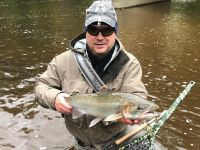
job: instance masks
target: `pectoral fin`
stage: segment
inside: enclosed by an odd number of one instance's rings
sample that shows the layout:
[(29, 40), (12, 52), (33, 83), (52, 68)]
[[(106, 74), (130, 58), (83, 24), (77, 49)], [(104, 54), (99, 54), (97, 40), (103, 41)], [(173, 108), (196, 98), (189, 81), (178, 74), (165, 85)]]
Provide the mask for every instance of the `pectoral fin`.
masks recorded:
[(90, 122), (89, 128), (90, 127), (91, 127), (95, 125), (103, 119), (99, 117), (94, 119)]
[(110, 115), (103, 120), (105, 121), (115, 121), (121, 118), (123, 118), (123, 114), (121, 113), (117, 114), (114, 114)]
[(133, 106), (131, 102), (130, 103), (128, 102), (124, 104), (122, 108), (122, 113), (124, 117), (124, 118), (128, 118), (131, 119), (132, 118), (132, 114), (131, 114), (133, 110), (136, 110), (137, 106)]

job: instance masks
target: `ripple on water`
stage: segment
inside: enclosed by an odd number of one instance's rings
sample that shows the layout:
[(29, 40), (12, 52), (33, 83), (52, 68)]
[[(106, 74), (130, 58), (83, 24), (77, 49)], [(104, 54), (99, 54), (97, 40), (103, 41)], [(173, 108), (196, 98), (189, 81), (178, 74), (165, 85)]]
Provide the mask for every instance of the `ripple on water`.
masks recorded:
[(38, 77), (36, 76), (34, 77), (32, 77), (28, 79), (25, 79), (21, 80), (21, 81), (17, 86), (16, 84), (16, 88), (23, 89), (21, 88), (25, 88), (29, 86), (34, 84), (37, 80)]

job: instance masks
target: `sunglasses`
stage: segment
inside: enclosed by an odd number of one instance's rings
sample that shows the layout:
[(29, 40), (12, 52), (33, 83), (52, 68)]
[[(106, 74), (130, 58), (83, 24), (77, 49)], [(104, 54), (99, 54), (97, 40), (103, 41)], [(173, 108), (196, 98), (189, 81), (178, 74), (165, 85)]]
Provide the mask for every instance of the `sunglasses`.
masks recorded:
[(90, 35), (95, 36), (97, 36), (99, 33), (100, 31), (102, 35), (106, 37), (112, 35), (115, 30), (113, 27), (106, 25), (99, 25), (101, 26), (95, 25), (90, 25), (87, 27), (87, 31)]

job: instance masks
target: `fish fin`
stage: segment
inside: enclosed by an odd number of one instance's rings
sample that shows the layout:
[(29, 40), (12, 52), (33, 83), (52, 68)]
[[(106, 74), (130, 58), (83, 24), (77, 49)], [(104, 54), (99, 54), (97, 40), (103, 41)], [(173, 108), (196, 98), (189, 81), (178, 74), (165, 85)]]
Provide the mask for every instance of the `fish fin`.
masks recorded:
[(72, 119), (76, 119), (81, 117), (82, 116), (86, 114), (87, 113), (83, 110), (78, 109), (74, 108), (72, 110)]
[(94, 119), (90, 122), (89, 128), (90, 127), (91, 127), (95, 125), (103, 119), (99, 117)]
[(115, 121), (121, 118), (123, 118), (123, 114), (121, 113), (117, 114), (114, 114), (110, 115), (103, 120), (105, 121)]
[(123, 104), (122, 109), (122, 113), (124, 117), (124, 118), (128, 118), (131, 119), (132, 117), (131, 111), (135, 109), (136, 111), (137, 106), (133, 106), (131, 102), (127, 102)]

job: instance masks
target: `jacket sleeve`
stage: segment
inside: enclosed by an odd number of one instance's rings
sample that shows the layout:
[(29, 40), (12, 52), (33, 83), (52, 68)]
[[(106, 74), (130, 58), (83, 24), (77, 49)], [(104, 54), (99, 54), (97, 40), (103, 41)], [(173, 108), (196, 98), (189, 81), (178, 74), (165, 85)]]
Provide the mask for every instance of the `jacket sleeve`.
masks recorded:
[(136, 94), (145, 98), (147, 98), (147, 91), (142, 81), (142, 69), (138, 60), (135, 58), (129, 65), (129, 66), (124, 76), (124, 79), (122, 85), (122, 90), (128, 92)]
[(58, 67), (56, 63), (56, 56), (48, 65), (47, 70), (41, 75), (36, 83), (34, 90), (35, 98), (38, 103), (42, 106), (46, 108), (54, 109), (55, 111), (55, 106), (54, 104), (55, 98), (58, 94), (62, 92), (61, 89), (61, 84), (60, 79), (58, 74), (58, 70), (57, 67)]

